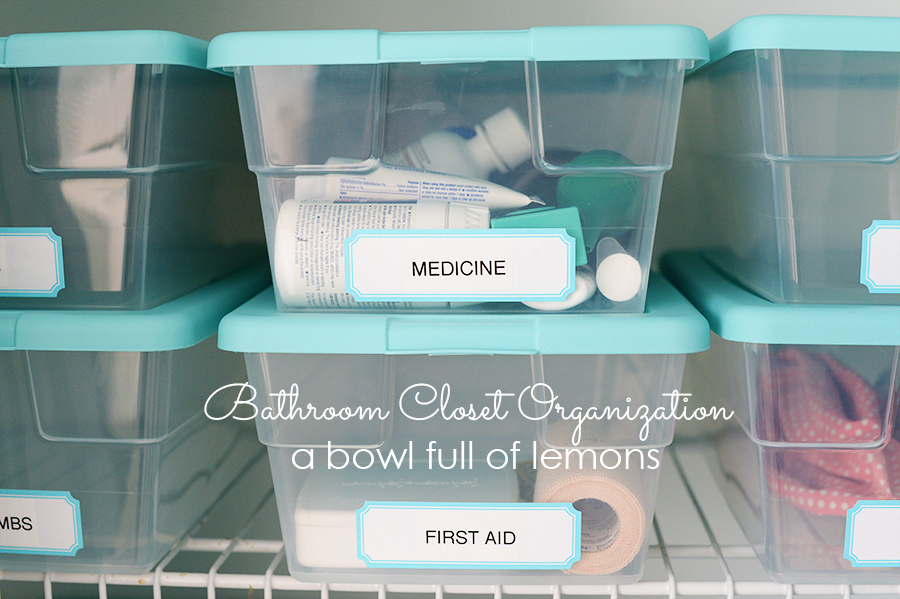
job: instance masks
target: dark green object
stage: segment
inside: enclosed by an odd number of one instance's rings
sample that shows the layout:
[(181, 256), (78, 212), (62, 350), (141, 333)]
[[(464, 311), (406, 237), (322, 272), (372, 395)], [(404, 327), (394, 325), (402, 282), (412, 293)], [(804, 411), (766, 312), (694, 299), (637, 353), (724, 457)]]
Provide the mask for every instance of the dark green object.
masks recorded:
[(491, 220), (491, 228), (497, 229), (512, 228), (531, 228), (535, 229), (564, 228), (570, 236), (575, 239), (575, 266), (587, 264), (587, 255), (578, 208), (572, 207), (563, 209), (548, 207), (543, 208), (520, 210)]
[[(581, 215), (583, 235), (587, 251), (591, 251), (601, 236), (609, 236), (608, 232), (604, 234), (604, 229), (616, 228), (620, 230), (637, 226), (643, 207), (643, 183), (641, 178), (635, 175), (616, 173), (601, 172), (597, 174), (583, 175), (566, 175), (560, 178), (557, 187), (556, 203), (558, 207), (577, 207)], [(565, 166), (570, 167), (595, 168), (624, 167), (635, 166), (633, 162), (626, 157), (616, 152), (604, 150), (598, 150), (579, 155)]]

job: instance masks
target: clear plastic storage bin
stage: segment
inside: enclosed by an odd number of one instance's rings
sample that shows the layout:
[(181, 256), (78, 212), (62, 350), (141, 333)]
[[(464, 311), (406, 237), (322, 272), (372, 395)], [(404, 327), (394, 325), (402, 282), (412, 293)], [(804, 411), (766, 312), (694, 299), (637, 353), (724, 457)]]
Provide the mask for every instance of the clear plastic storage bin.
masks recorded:
[(141, 312), (81, 311), (0, 311), (0, 438), (0, 569), (98, 573), (142, 574), (153, 567), (260, 454), (256, 440), (238, 422), (215, 422), (204, 415), (204, 402), (221, 386), (243, 379), (244, 365), (216, 347), (216, 328), (222, 316), (261, 289), (268, 279), (264, 264), (212, 284), (166, 304)]
[(900, 584), (900, 552), (896, 542), (900, 534), (900, 435), (897, 424), (900, 376), (900, 306), (776, 305), (733, 284), (698, 254), (664, 258), (664, 271), (707, 318), (714, 333), (710, 351), (691, 359), (702, 361), (720, 386), (723, 403), (730, 401), (742, 429), (723, 435), (718, 444), (723, 486), (741, 525), (774, 580), (789, 583)]
[(768, 300), (782, 302), (862, 304), (900, 304), (900, 160), (900, 18), (882, 18), (779, 15), (746, 18), (710, 41), (711, 62), (686, 76), (675, 168), (668, 178), (666, 198), (696, 205), (685, 207), (715, 263)]
[(524, 311), (551, 310), (642, 312), (662, 178), (670, 168), (684, 72), (708, 57), (708, 40), (699, 29), (681, 26), (604, 27), (550, 27), (519, 31), (430, 32), (324, 31), (231, 33), (216, 37), (210, 44), (209, 67), (235, 72), (250, 169), (257, 174), (279, 311), (338, 308)]
[(592, 584), (636, 581), (640, 577), (646, 555), (663, 451), (672, 440), (674, 419), (642, 416), (667, 411), (680, 384), (685, 354), (708, 348), (708, 326), (695, 310), (666, 282), (652, 276), (646, 314), (624, 316), (570, 315), (413, 315), (277, 313), (271, 289), (227, 316), (220, 327), (219, 347), (245, 353), (250, 383), (236, 402), (227, 401), (230, 418), (255, 418), (260, 440), (268, 447), (288, 566), (292, 575), (302, 581), (340, 583)]
[(252, 175), (246, 172), (236, 97), (232, 78), (206, 70), (206, 42), (169, 32), (151, 31), (19, 34), (0, 39), (0, 309), (62, 308), (145, 309), (185, 294), (263, 254), (262, 233)]

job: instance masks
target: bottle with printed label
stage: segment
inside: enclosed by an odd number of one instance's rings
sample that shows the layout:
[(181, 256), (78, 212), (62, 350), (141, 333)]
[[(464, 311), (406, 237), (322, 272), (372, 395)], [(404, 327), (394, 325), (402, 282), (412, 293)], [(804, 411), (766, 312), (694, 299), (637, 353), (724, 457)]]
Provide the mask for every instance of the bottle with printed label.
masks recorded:
[(507, 172), (523, 163), (531, 156), (531, 144), (528, 130), (513, 109), (507, 108), (472, 128), (461, 127), (430, 133), (398, 152), (384, 156), (384, 163), (478, 179), (486, 179), (494, 171)]
[[(344, 241), (357, 229), (476, 229), (489, 227), (490, 214), (487, 208), (447, 202), (422, 200), (414, 203), (357, 203), (347, 204), (288, 200), (281, 207), (277, 221), (273, 253), (273, 267), (276, 290), (286, 308), (355, 308), (386, 309), (423, 307), (421, 302), (357, 302), (345, 288), (345, 276)], [(427, 303), (431, 307), (443, 307), (446, 303)]]

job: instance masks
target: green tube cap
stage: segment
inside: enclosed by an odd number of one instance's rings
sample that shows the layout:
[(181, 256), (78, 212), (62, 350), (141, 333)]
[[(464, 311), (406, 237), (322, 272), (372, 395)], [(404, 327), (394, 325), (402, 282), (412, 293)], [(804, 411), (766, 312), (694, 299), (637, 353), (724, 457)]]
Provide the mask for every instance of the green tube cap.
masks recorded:
[[(567, 175), (560, 178), (557, 187), (557, 206), (561, 208), (573, 206), (577, 208), (581, 215), (584, 239), (587, 251), (591, 251), (600, 237), (609, 235), (603, 233), (605, 229), (635, 227), (643, 209), (643, 186), (640, 178), (634, 175), (617, 172), (601, 172), (595, 175)], [(596, 150), (578, 156), (567, 165), (571, 167), (610, 168), (633, 167), (634, 163), (622, 154), (606, 150)]]

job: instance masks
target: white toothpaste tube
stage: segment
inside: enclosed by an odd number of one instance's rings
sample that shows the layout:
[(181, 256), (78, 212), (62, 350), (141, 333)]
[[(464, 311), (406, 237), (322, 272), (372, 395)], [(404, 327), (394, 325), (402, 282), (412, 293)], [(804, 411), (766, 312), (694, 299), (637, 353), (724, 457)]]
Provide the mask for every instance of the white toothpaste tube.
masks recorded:
[(522, 303), (531, 308), (544, 311), (559, 311), (566, 310), (581, 304), (591, 299), (597, 289), (594, 278), (594, 273), (587, 267), (578, 267), (576, 270), (575, 289), (563, 301), (546, 301), (524, 302)]
[[(533, 202), (542, 202), (503, 186), (484, 181), (444, 174), (382, 164), (371, 171), (362, 174), (353, 172), (318, 175), (302, 175), (295, 178), (295, 199), (355, 203), (387, 203), (414, 202), (422, 200), (461, 203), (480, 206), (490, 209), (504, 210), (524, 207)], [(339, 165), (348, 161), (340, 158), (330, 158), (325, 165)]]

